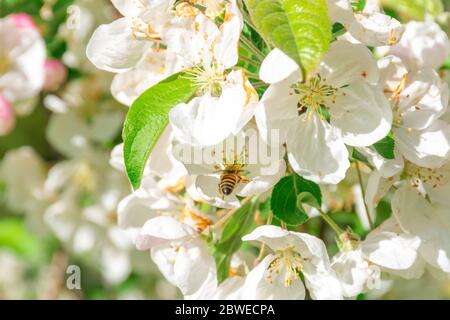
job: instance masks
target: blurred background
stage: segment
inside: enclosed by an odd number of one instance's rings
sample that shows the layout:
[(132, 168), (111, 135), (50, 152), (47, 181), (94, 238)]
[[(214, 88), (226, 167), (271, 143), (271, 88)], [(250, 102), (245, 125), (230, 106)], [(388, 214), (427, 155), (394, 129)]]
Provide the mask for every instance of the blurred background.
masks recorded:
[[(0, 288), (0, 299), (176, 299), (182, 297), (176, 289), (168, 284), (151, 261), (147, 252), (138, 252), (133, 245), (133, 230), (122, 230), (117, 227), (116, 211), (119, 202), (130, 193), (130, 186), (120, 166), (109, 160), (113, 147), (120, 143), (123, 120), (128, 108), (117, 101), (109, 92), (113, 75), (94, 68), (85, 57), (86, 45), (92, 33), (98, 25), (112, 21), (119, 16), (108, 0), (0, 0)], [(381, 0), (385, 12), (402, 21), (434, 19), (448, 34), (450, 31), (450, 0)], [(450, 282), (436, 280), (429, 275), (417, 281), (396, 281), (369, 295), (360, 296), (359, 299), (450, 299)], [(334, 216), (363, 235), (364, 231), (355, 215), (344, 214), (357, 210), (351, 185), (343, 186), (328, 195), (329, 206), (343, 213)], [(329, 245), (330, 254), (337, 252), (332, 233), (327, 231), (319, 219), (311, 219), (305, 226), (308, 232), (323, 236)], [(378, 207), (380, 219), (391, 213), (387, 201)], [(450, 79), (446, 70), (442, 69), (442, 77)], [(20, 69), (15, 75), (13, 68)]]

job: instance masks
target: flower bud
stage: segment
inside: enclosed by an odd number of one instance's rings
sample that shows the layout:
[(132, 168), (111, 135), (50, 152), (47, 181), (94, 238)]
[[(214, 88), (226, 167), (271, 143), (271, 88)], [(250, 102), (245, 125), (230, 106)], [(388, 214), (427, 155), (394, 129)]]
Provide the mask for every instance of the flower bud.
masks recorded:
[(30, 15), (23, 13), (15, 13), (17, 14), (12, 14), (8, 17), (13, 20), (17, 27), (17, 28), (22, 29), (33, 29), (37, 31), (38, 31), (39, 28)]
[(58, 90), (61, 86), (67, 79), (67, 69), (61, 61), (54, 59), (48, 59), (45, 63), (45, 75), (44, 90), (49, 91), (54, 91)]
[(0, 136), (2, 136), (6, 135), (14, 128), (15, 124), (15, 116), (12, 105), (2, 96), (0, 96)]

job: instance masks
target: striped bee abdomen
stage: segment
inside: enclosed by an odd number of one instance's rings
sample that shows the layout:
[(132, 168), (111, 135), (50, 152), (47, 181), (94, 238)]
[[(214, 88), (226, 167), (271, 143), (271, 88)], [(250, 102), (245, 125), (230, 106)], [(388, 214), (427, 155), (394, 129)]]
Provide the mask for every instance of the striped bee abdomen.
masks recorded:
[(231, 173), (229, 174), (222, 174), (220, 178), (219, 189), (222, 194), (226, 196), (231, 195), (236, 185), (239, 183), (240, 179), (239, 175)]

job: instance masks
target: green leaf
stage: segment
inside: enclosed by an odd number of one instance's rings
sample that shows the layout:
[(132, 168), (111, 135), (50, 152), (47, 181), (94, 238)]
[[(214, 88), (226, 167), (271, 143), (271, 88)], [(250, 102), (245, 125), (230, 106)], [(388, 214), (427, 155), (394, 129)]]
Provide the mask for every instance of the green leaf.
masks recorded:
[(352, 8), (354, 12), (359, 12), (363, 11), (364, 8), (366, 4), (366, 0), (358, 0), (354, 2), (352, 2)]
[(313, 71), (321, 60), (324, 53), (328, 50), (331, 39), (331, 34), (332, 24), (328, 17), (326, 0), (245, 0), (245, 2), (255, 26), (266, 40), (281, 50), (297, 62), (302, 69), (304, 78)]
[(160, 82), (146, 91), (134, 102), (129, 111), (126, 118), (123, 132), (125, 165), (129, 179), (134, 189), (139, 188), (141, 181), (144, 168), (150, 154), (169, 122), (168, 116), (169, 112), (172, 108), (180, 103), (187, 102), (195, 96), (196, 89), (188, 79), (182, 77), (182, 74), (176, 74)]
[(378, 153), (386, 159), (387, 159), (391, 160), (395, 158), (394, 150), (395, 146), (395, 141), (390, 134), (384, 138), (373, 145), (373, 146)]
[(322, 202), (322, 198), (320, 189), (318, 185), (301, 177), (295, 173), (280, 180), (274, 188), (272, 193), (271, 204), (271, 209), (275, 217), (289, 225), (298, 225), (306, 222), (309, 218), (303, 208), (302, 203), (306, 203), (315, 207), (320, 207)]
[(442, 66), (441, 67), (442, 70), (450, 70), (450, 56), (448, 56), (446, 60)]
[(424, 20), (426, 15), (429, 14), (435, 17), (439, 16), (444, 12), (444, 8), (443, 4), (441, 0), (382, 0), (382, 4), (387, 8), (396, 11), (403, 19), (408, 20)]
[(25, 227), (24, 222), (16, 218), (3, 218), (0, 222), (0, 248), (6, 248), (19, 255), (31, 259), (35, 259), (38, 254), (40, 250), (39, 243), (33, 236)]
[(248, 232), (252, 222), (253, 214), (256, 208), (255, 202), (248, 201), (239, 208), (230, 219), (225, 226), (222, 232), (220, 240), (216, 246), (214, 252), (217, 268), (218, 281), (221, 282), (228, 277), (229, 267), (233, 254), (241, 247), (242, 243), (241, 238)]

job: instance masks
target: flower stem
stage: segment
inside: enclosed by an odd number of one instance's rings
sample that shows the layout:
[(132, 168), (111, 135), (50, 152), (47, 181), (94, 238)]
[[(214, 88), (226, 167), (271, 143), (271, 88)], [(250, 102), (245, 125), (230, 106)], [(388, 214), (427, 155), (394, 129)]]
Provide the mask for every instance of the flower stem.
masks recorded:
[[(264, 255), (265, 251), (265, 243), (263, 242), (261, 246), (259, 254), (257, 260), (260, 261), (261, 261)], [(272, 211), (270, 211), (266, 222), (266, 225), (271, 225), (273, 217), (273, 215)]]
[(252, 83), (252, 86), (256, 89), (260, 88), (264, 88), (264, 87), (268, 86), (268, 84), (260, 81)]
[(243, 55), (241, 55), (240, 57), (239, 55), (239, 60), (240, 60), (249, 64), (256, 68), (259, 68), (260, 62), (253, 60), (253, 59)]
[(265, 58), (265, 56), (263, 52), (253, 44), (253, 42), (245, 37), (246, 36), (241, 36), (240, 38), (240, 42), (243, 46), (244, 47), (257, 57), (259, 61), (263, 61)]
[(366, 202), (365, 195), (365, 189), (363, 185), (363, 182), (360, 168), (359, 163), (358, 161), (355, 161), (355, 164), (357, 172), (359, 182), (361, 193), (363, 200), (365, 210), (369, 225), (370, 229), (372, 230), (374, 226), (372, 219), (370, 215), (368, 207)]

